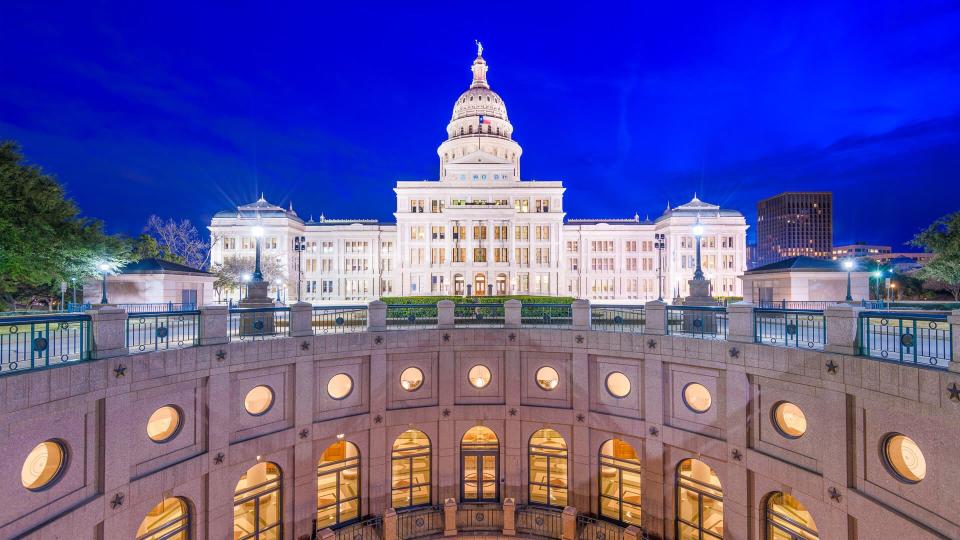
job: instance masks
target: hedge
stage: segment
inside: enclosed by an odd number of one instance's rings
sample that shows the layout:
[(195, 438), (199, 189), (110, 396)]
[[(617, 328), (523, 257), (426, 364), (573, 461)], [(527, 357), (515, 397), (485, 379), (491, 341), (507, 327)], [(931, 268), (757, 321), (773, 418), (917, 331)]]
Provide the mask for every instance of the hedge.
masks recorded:
[(393, 297), (382, 297), (380, 300), (389, 305), (434, 304), (442, 300), (449, 300), (457, 304), (483, 304), (487, 303), (500, 304), (513, 299), (518, 300), (524, 304), (571, 304), (575, 299), (571, 297), (536, 296), (526, 295), (508, 295), (506, 296), (415, 296)]

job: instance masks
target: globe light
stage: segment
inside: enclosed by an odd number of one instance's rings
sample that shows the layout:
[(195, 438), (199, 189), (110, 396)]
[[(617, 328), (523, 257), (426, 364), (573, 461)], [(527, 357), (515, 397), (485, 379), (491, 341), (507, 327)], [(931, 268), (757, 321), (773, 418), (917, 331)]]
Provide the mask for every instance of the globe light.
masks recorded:
[(245, 282), (249, 282), (251, 278), (250, 274), (243, 274), (242, 276), (242, 280)]
[(848, 271), (852, 270), (854, 266), (854, 262), (848, 259), (843, 261), (843, 268)]
[(882, 276), (882, 272), (878, 270), (873, 273), (873, 275), (874, 277), (879, 278)]
[(694, 236), (698, 237), (698, 238), (702, 236), (704, 232), (704, 228), (703, 225), (698, 222), (698, 223), (694, 224), (693, 228), (692, 228)]
[(257, 238), (262, 238), (264, 235), (264, 231), (263, 227), (259, 226), (253, 226), (251, 230), (253, 236)]
[(104, 262), (99, 264), (99, 269), (103, 272), (108, 272), (111, 268), (109, 263)]

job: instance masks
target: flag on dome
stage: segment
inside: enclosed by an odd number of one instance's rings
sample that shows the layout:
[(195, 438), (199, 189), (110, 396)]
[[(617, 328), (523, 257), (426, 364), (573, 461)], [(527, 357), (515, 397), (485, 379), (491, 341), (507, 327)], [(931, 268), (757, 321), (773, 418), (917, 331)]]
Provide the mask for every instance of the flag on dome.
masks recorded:
[(491, 121), (487, 118), (481, 115), (479, 118), (479, 124), (482, 125), (487, 124), (491, 124)]

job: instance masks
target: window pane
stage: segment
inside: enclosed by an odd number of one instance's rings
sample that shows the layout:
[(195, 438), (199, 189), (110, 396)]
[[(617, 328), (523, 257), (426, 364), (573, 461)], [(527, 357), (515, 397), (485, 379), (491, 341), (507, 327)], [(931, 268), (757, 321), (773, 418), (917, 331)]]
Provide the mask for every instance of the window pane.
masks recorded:
[(678, 515), (680, 519), (692, 523), (699, 523), (699, 495), (696, 493), (684, 488), (679, 488), (679, 502)]

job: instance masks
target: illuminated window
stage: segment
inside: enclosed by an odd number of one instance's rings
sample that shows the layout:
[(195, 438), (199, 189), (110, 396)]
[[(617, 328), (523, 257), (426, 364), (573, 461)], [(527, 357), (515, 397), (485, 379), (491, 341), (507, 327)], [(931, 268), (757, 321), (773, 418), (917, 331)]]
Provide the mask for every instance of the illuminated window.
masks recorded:
[(789, 438), (799, 438), (806, 432), (807, 426), (807, 422), (803, 412), (797, 405), (784, 401), (775, 405), (773, 409), (773, 417), (774, 425), (781, 434)]
[(166, 498), (148, 512), (138, 528), (136, 534), (136, 540), (187, 540), (189, 536), (189, 512), (187, 504), (180, 498), (173, 497)]
[(818, 531), (812, 516), (799, 501), (790, 495), (779, 492), (774, 492), (767, 497), (766, 512), (766, 540), (818, 540)]
[(343, 399), (349, 395), (353, 388), (353, 381), (347, 374), (341, 373), (335, 375), (328, 381), (327, 388), (327, 392), (330, 397), (337, 400)]
[(684, 387), (682, 392), (684, 404), (696, 413), (704, 413), (712, 406), (712, 397), (706, 387), (698, 383), (690, 383)]
[(926, 472), (926, 463), (923, 454), (916, 443), (910, 437), (897, 433), (893, 433), (886, 436), (883, 446), (883, 456), (885, 462), (896, 478), (908, 483), (917, 483), (924, 479)]
[(177, 407), (171, 405), (167, 405), (157, 409), (149, 418), (147, 423), (146, 430), (149, 438), (153, 441), (159, 443), (168, 441), (175, 437), (179, 430), (181, 425), (181, 414)]
[(531, 436), (528, 449), (529, 459), (529, 503), (565, 507), (568, 500), (568, 475), (567, 448), (564, 439), (557, 431), (548, 428), (539, 430)]
[(475, 365), (468, 371), (468, 379), (471, 385), (478, 389), (483, 388), (488, 385), (491, 379), (491, 375), (490, 371), (486, 366), (480, 365)]
[(234, 540), (246, 540), (251, 539), (260, 540), (282, 538), (282, 507), (281, 500), (282, 476), (278, 466), (269, 462), (261, 462), (248, 469), (241, 477), (235, 489), (234, 502), (234, 519), (233, 536)]
[(268, 386), (261, 385), (253, 388), (246, 394), (244, 401), (244, 405), (247, 412), (252, 415), (257, 416), (265, 414), (272, 406), (274, 399), (274, 391)]
[(356, 521), (360, 515), (360, 456), (357, 447), (352, 443), (342, 440), (332, 444), (325, 449), (318, 464), (317, 475), (317, 530)]
[(629, 378), (621, 372), (616, 372), (616, 371), (607, 375), (605, 383), (608, 392), (616, 398), (622, 398), (627, 396), (631, 390), (631, 384)]
[(677, 537), (682, 540), (719, 540), (723, 538), (723, 496), (721, 484), (717, 475), (706, 463), (695, 459), (686, 459), (679, 464), (677, 470), (677, 508), (676, 517)]
[(492, 430), (483, 426), (475, 426), (466, 432), (461, 441), (461, 500), (465, 502), (493, 502), (499, 500), (499, 445), (497, 436)]
[(559, 383), (559, 377), (558, 373), (554, 368), (547, 366), (543, 366), (536, 371), (536, 381), (538, 386), (543, 389), (549, 391), (555, 389)]
[(392, 507), (397, 509), (431, 504), (431, 446), (429, 438), (421, 431), (411, 429), (402, 433), (393, 444), (391, 464), (392, 473), (391, 486), (391, 495)]
[(66, 447), (60, 442), (56, 440), (47, 440), (34, 447), (29, 453), (22, 466), (21, 473), (21, 483), (27, 490), (36, 491), (49, 486), (57, 479), (63, 471), (67, 462), (67, 454)]
[(423, 382), (423, 373), (419, 368), (413, 367), (409, 367), (404, 369), (400, 377), (400, 382), (401, 386), (404, 390), (412, 392), (420, 388)]
[(641, 464), (633, 447), (628, 443), (619, 439), (610, 439), (602, 445), (600, 451), (599, 474), (600, 483), (599, 500), (600, 515), (626, 524), (640, 526), (641, 522)]

